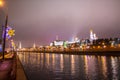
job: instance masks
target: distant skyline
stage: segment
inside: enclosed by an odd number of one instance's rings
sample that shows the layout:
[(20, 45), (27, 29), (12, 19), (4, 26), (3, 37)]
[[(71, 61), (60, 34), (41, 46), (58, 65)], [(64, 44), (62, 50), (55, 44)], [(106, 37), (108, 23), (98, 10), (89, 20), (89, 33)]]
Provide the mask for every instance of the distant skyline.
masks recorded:
[[(56, 35), (60, 36), (59, 37), (59, 39), (66, 40), (70, 40), (73, 38), (72, 37), (76, 36), (79, 38), (89, 38), (90, 29), (94, 29), (93, 30), (99, 38), (108, 38), (112, 37), (112, 38), (116, 37), (120, 37), (120, 0), (3, 0), (5, 1), (8, 8), (9, 24), (11, 26), (16, 30), (14, 39), (16, 42), (21, 41), (23, 47), (32, 46), (34, 42), (35, 43), (39, 45), (47, 45), (51, 42), (56, 39)], [(0, 26), (4, 24), (4, 16), (5, 16), (4, 12), (2, 8), (0, 8)]]

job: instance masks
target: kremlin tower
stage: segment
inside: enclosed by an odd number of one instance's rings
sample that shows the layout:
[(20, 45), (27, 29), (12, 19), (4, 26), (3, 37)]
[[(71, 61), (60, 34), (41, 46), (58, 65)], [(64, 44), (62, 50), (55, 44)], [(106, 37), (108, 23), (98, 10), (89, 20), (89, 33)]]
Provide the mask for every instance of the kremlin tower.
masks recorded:
[(98, 39), (95, 33), (94, 34), (91, 28), (90, 33), (90, 42), (93, 43), (93, 39), (94, 40)]

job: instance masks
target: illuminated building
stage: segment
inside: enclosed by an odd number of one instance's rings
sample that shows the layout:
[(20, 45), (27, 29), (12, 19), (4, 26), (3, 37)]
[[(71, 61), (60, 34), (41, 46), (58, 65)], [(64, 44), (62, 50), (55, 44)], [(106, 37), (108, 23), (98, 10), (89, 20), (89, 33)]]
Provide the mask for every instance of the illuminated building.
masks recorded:
[(65, 46), (66, 48), (66, 44), (67, 44), (65, 40), (60, 40), (58, 39), (58, 35), (56, 35), (56, 40), (51, 43), (50, 42), (50, 46)]
[(19, 49), (22, 49), (22, 46), (20, 41), (19, 44)]
[(95, 33), (94, 34), (92, 30), (90, 30), (90, 40), (92, 44), (93, 42), (93, 40), (97, 40), (98, 39)]
[(59, 40), (58, 37), (59, 36), (56, 36), (56, 40), (51, 43), (50, 42), (50, 46), (62, 47), (67, 48), (67, 47), (72, 45), (75, 44), (79, 44), (80, 43), (80, 39), (79, 41), (78, 37), (73, 37), (72, 41)]
[(35, 42), (33, 45), (33, 48), (36, 48)]
[(74, 43), (77, 43), (81, 41), (77, 38), (79, 37), (74, 37)]
[(66, 47), (67, 43), (66, 41), (62, 40), (57, 40), (53, 41), (51, 44), (50, 42), (50, 46), (61, 46)]
[(60, 40), (56, 40), (55, 42), (54, 40), (54, 45), (57, 46), (63, 46), (63, 42), (65, 41)]
[(50, 43), (50, 46), (53, 46), (53, 43)]
[(79, 37), (74, 37), (73, 36), (72, 41), (68, 41), (68, 45), (69, 44), (79, 43), (81, 41), (77, 38)]

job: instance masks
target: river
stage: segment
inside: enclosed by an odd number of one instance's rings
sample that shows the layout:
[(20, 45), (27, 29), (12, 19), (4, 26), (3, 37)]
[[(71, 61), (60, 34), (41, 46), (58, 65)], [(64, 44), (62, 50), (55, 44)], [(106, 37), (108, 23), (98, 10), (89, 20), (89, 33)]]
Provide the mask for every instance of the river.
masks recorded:
[(23, 66), (28, 79), (29, 80), (120, 80), (120, 56), (106, 56), (84, 55), (74, 55), (64, 54), (46, 53), (39, 53), (23, 52), (19, 52), (17, 53), (21, 62)]

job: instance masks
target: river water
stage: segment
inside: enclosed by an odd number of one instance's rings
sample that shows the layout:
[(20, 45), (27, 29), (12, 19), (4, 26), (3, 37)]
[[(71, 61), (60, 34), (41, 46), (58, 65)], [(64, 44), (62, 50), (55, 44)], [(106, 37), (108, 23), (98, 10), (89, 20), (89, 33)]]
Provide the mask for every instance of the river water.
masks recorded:
[(46, 53), (39, 53), (19, 52), (18, 55), (23, 66), (26, 74), (29, 80), (120, 80), (120, 56), (104, 56), (86, 55), (72, 55), (64, 54)]

